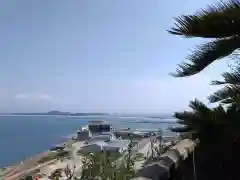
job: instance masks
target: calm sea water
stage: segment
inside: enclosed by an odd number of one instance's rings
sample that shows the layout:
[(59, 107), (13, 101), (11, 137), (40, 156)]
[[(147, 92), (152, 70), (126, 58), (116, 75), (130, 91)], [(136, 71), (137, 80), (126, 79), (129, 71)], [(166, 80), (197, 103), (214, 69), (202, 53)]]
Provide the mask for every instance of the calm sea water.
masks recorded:
[[(0, 168), (18, 162), (27, 157), (34, 155), (43, 151), (66, 139), (66, 137), (75, 132), (77, 128), (87, 124), (89, 120), (105, 120), (112, 123), (114, 128), (124, 128), (129, 127), (134, 129), (139, 128), (156, 128), (160, 127), (164, 129), (175, 124), (175, 120), (167, 120), (167, 122), (160, 122), (160, 119), (140, 118), (122, 118), (110, 116), (92, 117), (77, 117), (55, 116), (0, 116)], [(154, 122), (150, 124), (148, 121)]]

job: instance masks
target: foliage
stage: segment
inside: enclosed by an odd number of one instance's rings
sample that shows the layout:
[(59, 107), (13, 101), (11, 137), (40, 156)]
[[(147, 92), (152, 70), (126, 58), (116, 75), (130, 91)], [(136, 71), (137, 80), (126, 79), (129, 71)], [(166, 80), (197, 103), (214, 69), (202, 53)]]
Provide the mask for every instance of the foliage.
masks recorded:
[[(191, 107), (192, 111), (187, 111), (176, 113), (175, 112), (175, 116), (178, 120), (179, 118), (179, 123), (185, 125), (184, 130), (189, 132), (190, 131), (197, 134), (199, 139), (213, 141), (218, 141), (219, 137), (223, 135), (226, 136), (223, 132), (227, 129), (226, 125), (231, 126), (230, 121), (231, 123), (235, 122), (233, 118), (240, 115), (239, 114), (235, 106), (231, 106), (226, 110), (220, 105), (217, 107), (212, 109), (207, 107), (206, 105), (201, 102), (197, 100), (193, 100), (195, 101), (191, 101), (189, 106)], [(179, 127), (178, 131), (184, 132)], [(175, 132), (177, 131), (176, 129)]]
[[(175, 113), (175, 117), (179, 119), (179, 123), (184, 124), (184, 129), (186, 132), (190, 132), (190, 134), (195, 134), (195, 139), (199, 139), (200, 143), (198, 149), (198, 160), (199, 164), (198, 166), (202, 170), (199, 172), (204, 173), (209, 177), (213, 178), (217, 173), (222, 175), (218, 175), (223, 179), (231, 176), (235, 176), (239, 172), (235, 170), (233, 164), (238, 162), (239, 158), (239, 154), (240, 146), (239, 142), (240, 138), (240, 112), (238, 107), (236, 104), (232, 104), (224, 108), (220, 105), (214, 108), (209, 108), (204, 104), (197, 100), (190, 102), (191, 111), (186, 111), (178, 113)], [(181, 129), (177, 129), (177, 132)], [(179, 131), (183, 132), (183, 130)]]
[(67, 164), (66, 169), (65, 167), (63, 171), (64, 173), (67, 178), (66, 180), (72, 180), (72, 178), (73, 178), (75, 174), (75, 170), (76, 166), (74, 164), (73, 170), (70, 168), (69, 167)]
[(45, 156), (42, 157), (38, 162), (38, 163), (42, 163), (52, 160), (59, 158), (68, 157), (70, 155), (68, 151), (62, 151), (58, 152), (50, 152)]
[(179, 17), (175, 18), (176, 22), (175, 27), (171, 28), (168, 32), (175, 35), (182, 35), (186, 37), (194, 37), (211, 38), (215, 38), (215, 40), (209, 42), (199, 46), (198, 45), (191, 55), (187, 56), (187, 62), (183, 62), (177, 69), (177, 73), (172, 73), (172, 75), (178, 77), (189, 76), (198, 73), (209, 65), (216, 60), (223, 58), (228, 56), (240, 48), (240, 1), (233, 1), (229, 1), (218, 3), (219, 4), (209, 6), (205, 9), (197, 12), (193, 15), (183, 15)]
[(60, 180), (60, 179), (62, 176), (62, 171), (64, 170), (60, 169), (56, 169), (56, 170), (52, 172), (50, 176), (48, 178), (52, 180)]
[(123, 164), (118, 168), (117, 168), (115, 164), (116, 160), (120, 157), (114, 153), (107, 152), (99, 153), (93, 153), (85, 154), (85, 155), (82, 161), (82, 174), (80, 180), (110, 180), (123, 180), (131, 178), (134, 174), (134, 170), (133, 166), (134, 166), (132, 155), (132, 143), (130, 143), (127, 152), (128, 152)]
[(27, 176), (26, 178), (20, 179), (23, 180), (32, 180), (34, 178), (31, 176)]
[[(191, 111), (187, 111), (175, 113), (175, 116), (183, 126), (172, 131), (184, 133), (183, 136), (200, 140), (200, 145), (197, 149), (197, 168), (200, 168), (201, 179), (239, 179), (238, 168), (235, 167), (234, 163), (238, 164), (240, 158), (239, 154), (240, 148), (240, 97), (240, 64), (229, 73), (223, 73), (223, 81), (213, 81), (211, 85), (223, 85), (225, 86), (208, 97), (211, 103), (219, 102), (223, 104), (213, 108), (209, 108), (201, 102), (196, 100), (190, 102)], [(172, 73), (173, 76), (178, 77), (190, 76), (198, 73), (215, 61), (227, 57), (234, 59), (233, 53), (238, 52), (240, 48), (240, 1), (229, 0), (227, 1), (222, 1), (216, 5), (212, 5), (192, 15), (185, 15), (175, 18), (176, 22), (174, 27), (169, 30), (170, 34), (192, 37), (215, 38), (206, 43), (196, 47), (194, 51), (186, 58), (188, 62), (183, 62), (177, 69), (177, 73)], [(235, 54), (237, 58), (239, 54)]]
[(170, 146), (166, 146), (163, 142), (162, 138), (158, 138), (152, 137), (152, 139), (150, 141), (150, 152), (147, 154), (151, 154), (146, 157), (145, 156), (145, 161), (143, 165), (144, 166), (145, 166), (153, 161), (159, 160), (159, 157), (164, 153), (170, 148)]
[(209, 101), (212, 103), (221, 102), (219, 103), (228, 104), (236, 104), (239, 108), (240, 106), (240, 67), (239, 65), (233, 69), (232, 68), (232, 72), (228, 73), (230, 72), (223, 73), (223, 80), (221, 81), (214, 81), (213, 80), (212, 85), (224, 85), (224, 87), (219, 90), (208, 97)]

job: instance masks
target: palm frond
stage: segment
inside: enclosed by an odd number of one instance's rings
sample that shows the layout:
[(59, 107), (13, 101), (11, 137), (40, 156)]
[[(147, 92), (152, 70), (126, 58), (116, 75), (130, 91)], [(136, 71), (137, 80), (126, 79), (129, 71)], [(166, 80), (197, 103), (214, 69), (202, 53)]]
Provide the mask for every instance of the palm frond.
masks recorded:
[(235, 98), (234, 97), (238, 96), (240, 93), (240, 87), (238, 86), (228, 85), (230, 86), (227, 86), (219, 90), (208, 97), (209, 101), (212, 103), (221, 102), (222, 100), (222, 103), (225, 103), (234, 102), (230, 100)]
[(234, 51), (239, 48), (240, 48), (240, 38), (239, 36), (236, 36), (232, 37), (223, 39), (219, 39), (196, 47), (196, 50), (194, 51), (186, 58), (189, 62), (184, 62), (181, 64), (177, 66), (180, 66), (176, 69), (177, 73), (171, 73), (172, 76), (177, 77), (181, 77), (193, 75), (199, 72), (216, 60), (220, 59), (229, 55)]
[(188, 126), (185, 126), (181, 127), (174, 127), (169, 129), (173, 132), (178, 132), (179, 133), (193, 131), (191, 130), (193, 129)]
[(212, 83), (210, 84), (215, 85), (229, 84), (234, 85), (240, 85), (240, 68), (237, 68), (237, 69), (230, 73), (227, 72), (222, 75), (224, 79), (223, 81), (212, 81)]
[(220, 105), (218, 106), (214, 108), (213, 107), (213, 112), (216, 114), (220, 115), (225, 114), (225, 110), (222, 105)]
[(193, 112), (189, 112), (185, 111), (184, 112), (180, 112), (176, 113), (175, 114), (174, 116), (178, 119), (178, 123), (184, 126), (180, 127), (174, 128), (169, 129), (174, 132), (179, 132), (179, 133), (192, 131), (193, 130), (197, 130), (201, 127), (201, 123), (199, 122), (197, 118)]
[(190, 102), (189, 106), (193, 111), (195, 113), (207, 113), (211, 112), (211, 109), (206, 106), (205, 104), (200, 101), (196, 99), (195, 100)]
[(216, 81), (212, 81), (211, 84), (212, 85), (220, 85), (227, 84), (226, 81), (222, 81), (214, 80)]
[(220, 103), (225, 104), (234, 104), (235, 102), (236, 101), (232, 98), (228, 98), (220, 101), (222, 102)]
[[(178, 123), (184, 125), (189, 128), (192, 129), (196, 130), (200, 128), (201, 128), (201, 124), (206, 124), (209, 119), (211, 119), (211, 115), (212, 111), (203, 103), (197, 100), (197, 99), (195, 100), (190, 102), (189, 108), (190, 106), (192, 110), (193, 111), (190, 111), (178, 112), (174, 114), (174, 117), (178, 119), (179, 120)], [(209, 117), (207, 118), (202, 118), (204, 117)]]
[(179, 17), (175, 18), (176, 22), (175, 27), (171, 28), (168, 32), (175, 35), (183, 35), (187, 37), (199, 37), (214, 38), (218, 38), (227, 37), (235, 35), (240, 35), (240, 1), (229, 0), (229, 1), (219, 3), (215, 5), (208, 6), (205, 10), (203, 9), (197, 12), (193, 15), (183, 15)]
[(185, 112), (176, 112), (174, 115), (174, 117), (178, 119), (178, 123), (180, 124), (184, 124), (184, 122), (187, 118), (187, 120), (192, 120), (196, 117), (195, 116), (193, 112), (183, 111)]

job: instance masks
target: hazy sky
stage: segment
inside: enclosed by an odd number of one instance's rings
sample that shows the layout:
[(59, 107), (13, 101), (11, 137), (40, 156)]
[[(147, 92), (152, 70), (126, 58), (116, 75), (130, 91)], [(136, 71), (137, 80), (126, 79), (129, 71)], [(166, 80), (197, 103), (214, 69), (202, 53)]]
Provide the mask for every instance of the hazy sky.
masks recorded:
[(168, 73), (175, 71), (176, 65), (181, 62), (195, 45), (206, 41), (199, 39), (186, 39), (171, 35), (166, 32), (174, 23), (173, 17), (183, 14), (190, 14), (216, 1), (210, 0), (195, 1), (191, 0), (182, 1), (178, 0), (61, 0), (0, 0), (0, 59), (1, 63), (0, 70), (0, 112), (46, 111), (55, 109), (76, 112), (84, 112), (89, 111), (108, 112), (158, 113), (171, 112), (178, 110), (184, 110), (188, 105), (189, 101), (196, 97), (207, 102), (204, 98), (217, 88), (209, 86), (211, 80), (219, 79), (220, 75), (226, 68), (228, 61), (222, 61), (213, 65), (198, 75), (188, 78), (172, 78)]

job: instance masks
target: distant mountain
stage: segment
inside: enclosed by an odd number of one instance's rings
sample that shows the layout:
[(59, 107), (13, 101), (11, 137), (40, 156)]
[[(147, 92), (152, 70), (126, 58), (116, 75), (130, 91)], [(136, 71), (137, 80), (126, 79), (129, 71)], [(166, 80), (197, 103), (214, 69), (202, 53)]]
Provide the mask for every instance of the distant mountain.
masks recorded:
[(53, 110), (54, 111), (50, 111), (45, 113), (8, 113), (11, 115), (58, 115), (73, 116), (92, 116), (105, 115), (109, 115), (106, 113), (76, 113), (64, 112)]
[(72, 114), (69, 112), (64, 112), (53, 110), (55, 111), (50, 111), (45, 114), (49, 115), (68, 115)]

